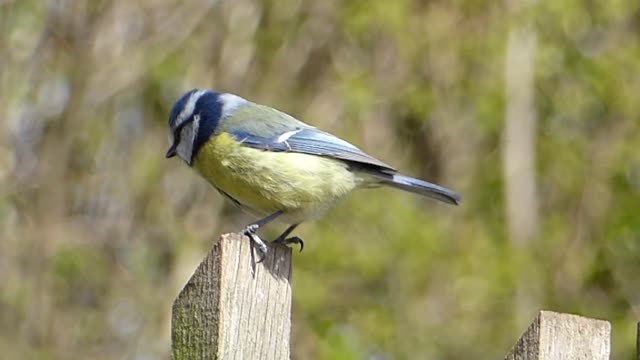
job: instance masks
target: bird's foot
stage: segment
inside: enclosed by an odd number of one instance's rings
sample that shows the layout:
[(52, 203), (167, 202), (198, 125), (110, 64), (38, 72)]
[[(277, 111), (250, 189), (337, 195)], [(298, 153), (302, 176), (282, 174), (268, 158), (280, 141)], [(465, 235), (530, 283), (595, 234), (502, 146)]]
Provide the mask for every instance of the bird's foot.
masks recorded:
[(256, 249), (257, 259), (258, 257), (257, 263), (261, 263), (265, 258), (268, 251), (268, 247), (265, 243), (255, 232), (260, 226), (253, 224), (246, 227), (243, 233), (249, 238)]
[(302, 252), (304, 247), (304, 243), (302, 239), (297, 236), (293, 236), (295, 237), (283, 238), (285, 237), (280, 237), (272, 241), (272, 244), (277, 244), (286, 245), (284, 246), (291, 244), (299, 244), (300, 248), (299, 252)]
[(255, 232), (259, 229), (260, 225), (255, 223), (248, 225), (243, 231), (245, 235), (249, 236), (248, 234), (250, 233), (255, 234)]

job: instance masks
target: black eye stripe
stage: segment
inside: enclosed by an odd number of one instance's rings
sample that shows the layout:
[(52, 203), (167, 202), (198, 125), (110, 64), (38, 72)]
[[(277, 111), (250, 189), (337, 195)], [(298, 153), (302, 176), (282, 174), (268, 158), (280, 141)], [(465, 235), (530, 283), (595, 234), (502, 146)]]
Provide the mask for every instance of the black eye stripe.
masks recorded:
[(182, 129), (184, 125), (183, 124), (189, 121), (186, 121), (174, 129), (173, 134), (173, 142), (171, 145), (172, 148), (178, 147), (177, 146), (181, 140), (181, 136), (180, 134)]
[(176, 128), (175, 127), (174, 133), (179, 133), (187, 124), (192, 122), (193, 120), (193, 116), (180, 123)]
[(175, 143), (179, 142), (180, 138), (181, 130), (188, 124), (193, 122), (196, 115), (192, 116), (181, 123), (175, 128), (173, 132), (174, 138), (174, 143)]

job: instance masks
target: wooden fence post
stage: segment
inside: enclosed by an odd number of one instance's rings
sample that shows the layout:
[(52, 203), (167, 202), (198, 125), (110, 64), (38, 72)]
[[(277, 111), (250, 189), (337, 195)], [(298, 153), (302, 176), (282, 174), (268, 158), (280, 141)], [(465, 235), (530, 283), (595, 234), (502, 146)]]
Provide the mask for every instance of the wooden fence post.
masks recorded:
[(557, 313), (548, 311), (541, 311), (533, 322), (517, 342), (505, 359), (510, 360), (559, 360), (563, 359), (588, 360), (608, 360), (610, 355), (610, 340), (611, 324), (607, 321), (592, 319), (574, 315)]
[(269, 245), (269, 251), (263, 263), (253, 264), (249, 239), (240, 234), (226, 234), (221, 237), (198, 267), (173, 303), (171, 328), (172, 336), (172, 360), (191, 359), (290, 359), (291, 302), (291, 249), (281, 245)]

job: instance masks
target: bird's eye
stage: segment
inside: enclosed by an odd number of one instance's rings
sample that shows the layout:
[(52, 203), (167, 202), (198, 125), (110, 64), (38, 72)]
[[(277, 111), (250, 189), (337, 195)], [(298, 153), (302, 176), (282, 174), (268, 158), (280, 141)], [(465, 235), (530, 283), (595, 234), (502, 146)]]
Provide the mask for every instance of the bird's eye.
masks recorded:
[(170, 142), (177, 143), (180, 141), (180, 135), (184, 127), (186, 126), (193, 121), (193, 117), (191, 118), (186, 120), (181, 123), (174, 129), (172, 133), (170, 133), (169, 138)]
[(172, 132), (169, 135), (169, 142), (172, 143), (176, 143), (180, 142), (181, 138), (181, 133), (182, 129), (181, 128), (177, 128), (179, 129), (176, 129)]
[(173, 132), (174, 136), (178, 137), (184, 127), (188, 125), (193, 121), (193, 117), (190, 118), (185, 120), (176, 127)]

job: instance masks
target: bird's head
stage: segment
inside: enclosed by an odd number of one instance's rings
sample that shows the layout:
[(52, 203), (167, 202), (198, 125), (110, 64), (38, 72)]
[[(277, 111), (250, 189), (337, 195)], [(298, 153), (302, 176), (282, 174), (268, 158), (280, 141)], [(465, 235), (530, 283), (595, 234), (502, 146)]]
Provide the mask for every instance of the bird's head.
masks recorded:
[(167, 159), (177, 155), (191, 166), (198, 151), (202, 146), (215, 132), (221, 120), (230, 115), (240, 106), (248, 102), (234, 94), (220, 93), (207, 90), (193, 89), (181, 96), (174, 104), (169, 117), (169, 139), (170, 147), (166, 154)]

